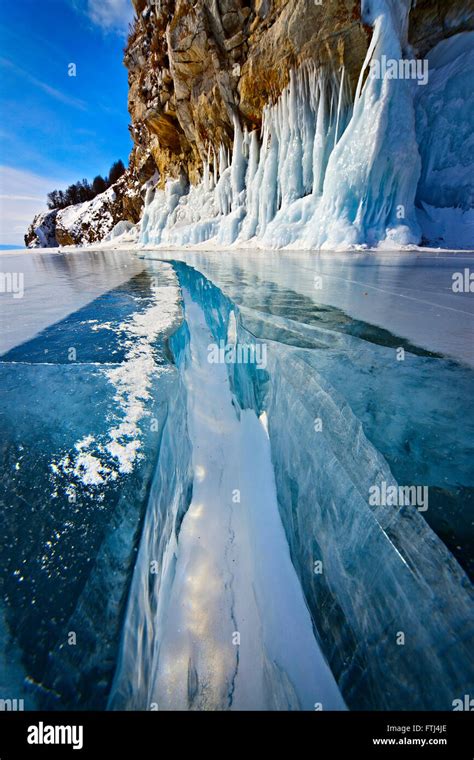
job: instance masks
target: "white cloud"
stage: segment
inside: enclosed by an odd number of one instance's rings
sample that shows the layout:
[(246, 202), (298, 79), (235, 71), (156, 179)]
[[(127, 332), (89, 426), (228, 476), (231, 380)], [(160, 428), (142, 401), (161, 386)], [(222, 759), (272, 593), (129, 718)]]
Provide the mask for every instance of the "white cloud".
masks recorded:
[(129, 22), (133, 20), (133, 9), (131, 0), (88, 0), (88, 12), (92, 21), (103, 28), (108, 30), (127, 31)]
[(24, 242), (23, 237), (35, 214), (47, 209), (46, 199), (47, 193), (54, 189), (66, 185), (65, 181), (49, 177), (43, 177), (28, 171), (20, 170), (5, 166), (0, 166), (0, 244), (6, 245), (11, 244), (23, 246)]
[(128, 31), (128, 24), (132, 21), (134, 14), (133, 8), (131, 0), (72, 0), (73, 6), (78, 10), (86, 14), (93, 23), (105, 31), (111, 31), (123, 34)]

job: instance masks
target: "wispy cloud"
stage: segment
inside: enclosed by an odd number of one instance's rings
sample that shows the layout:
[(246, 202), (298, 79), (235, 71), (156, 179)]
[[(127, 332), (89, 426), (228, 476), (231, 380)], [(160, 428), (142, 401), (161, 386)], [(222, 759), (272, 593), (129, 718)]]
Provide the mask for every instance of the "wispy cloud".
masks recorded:
[(98, 26), (104, 31), (122, 34), (126, 33), (128, 29), (128, 25), (132, 20), (134, 15), (131, 0), (71, 0), (72, 5), (78, 10), (87, 15), (94, 25)]
[(0, 57), (0, 66), (7, 68), (28, 81), (34, 86), (39, 88), (55, 99), (65, 104), (81, 110), (87, 110), (87, 104), (82, 100), (70, 96), (42, 81), (38, 79), (6, 58)]
[(24, 201), (33, 201), (37, 203), (44, 203), (44, 198), (38, 196), (26, 195), (4, 194), (0, 194), (0, 200)]
[(0, 166), (0, 244), (10, 244), (23, 245), (23, 237), (35, 214), (46, 210), (46, 194), (57, 187), (63, 187), (68, 182), (52, 177), (43, 177), (32, 172), (15, 169), (7, 166)]

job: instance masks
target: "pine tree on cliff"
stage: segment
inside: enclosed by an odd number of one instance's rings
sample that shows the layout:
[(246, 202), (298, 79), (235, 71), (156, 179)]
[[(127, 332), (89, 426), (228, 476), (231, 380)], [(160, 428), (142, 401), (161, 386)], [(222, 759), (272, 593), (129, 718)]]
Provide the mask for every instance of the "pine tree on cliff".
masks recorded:
[(74, 205), (91, 200), (111, 186), (122, 176), (125, 171), (125, 167), (122, 161), (118, 160), (112, 164), (108, 178), (97, 175), (91, 185), (87, 179), (82, 180), (70, 185), (65, 191), (59, 190), (54, 190), (47, 194), (47, 205), (50, 210), (57, 209), (62, 209), (70, 205)]
[(106, 181), (101, 175), (97, 175), (94, 179), (92, 183), (92, 191), (94, 192), (94, 196), (99, 194), (105, 191), (108, 186)]
[(112, 166), (109, 173), (108, 182), (109, 186), (113, 185), (123, 174), (125, 171), (125, 167), (122, 161), (118, 159)]

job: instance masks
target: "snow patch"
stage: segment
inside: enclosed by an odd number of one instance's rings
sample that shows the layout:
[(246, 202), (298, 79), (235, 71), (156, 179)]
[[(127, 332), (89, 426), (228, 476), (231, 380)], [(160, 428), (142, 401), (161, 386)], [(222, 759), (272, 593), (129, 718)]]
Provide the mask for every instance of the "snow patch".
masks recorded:
[(100, 369), (116, 392), (114, 398), (117, 404), (117, 415), (121, 420), (98, 440), (90, 433), (75, 444), (75, 450), (50, 465), (54, 478), (61, 474), (73, 478), (84, 487), (93, 489), (115, 480), (121, 475), (128, 475), (133, 471), (135, 463), (141, 457), (142, 433), (139, 424), (144, 417), (148, 416), (147, 403), (150, 399), (150, 390), (155, 377), (167, 370), (156, 362), (154, 344), (157, 338), (171, 329), (179, 317), (179, 291), (176, 278), (171, 265), (163, 264), (160, 273), (161, 279), (168, 277), (168, 285), (151, 287), (153, 304), (143, 311), (133, 314), (129, 319), (118, 324), (110, 322), (92, 325), (91, 330), (111, 329), (120, 336), (125, 353), (122, 363), (111, 368)]

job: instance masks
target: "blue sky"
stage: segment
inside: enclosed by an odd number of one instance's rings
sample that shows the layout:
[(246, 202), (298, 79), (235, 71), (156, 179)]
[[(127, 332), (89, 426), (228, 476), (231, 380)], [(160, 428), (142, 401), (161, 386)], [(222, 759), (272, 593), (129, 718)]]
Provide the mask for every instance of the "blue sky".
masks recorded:
[[(47, 192), (83, 178), (91, 179), (98, 174), (106, 175), (112, 162), (120, 158), (126, 163), (132, 144), (128, 133), (129, 116), (127, 110), (127, 72), (121, 61), (129, 23), (133, 15), (131, 0), (1, 0), (0, 20), (0, 245), (22, 243), (23, 235), (34, 213), (45, 208), (45, 196)], [(76, 76), (68, 76), (71, 62), (76, 65)]]

